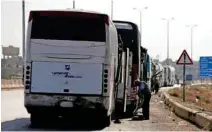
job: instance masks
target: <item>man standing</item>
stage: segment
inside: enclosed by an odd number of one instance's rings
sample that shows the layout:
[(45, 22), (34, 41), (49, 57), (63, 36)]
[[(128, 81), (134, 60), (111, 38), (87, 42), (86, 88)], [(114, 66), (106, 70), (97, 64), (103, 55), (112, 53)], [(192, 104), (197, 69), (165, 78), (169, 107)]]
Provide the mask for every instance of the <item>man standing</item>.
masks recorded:
[(143, 115), (143, 119), (145, 120), (149, 120), (149, 112), (150, 106), (151, 92), (149, 88), (147, 83), (143, 81), (137, 80), (136, 79), (135, 85), (139, 87), (138, 92), (139, 101), (140, 100), (144, 99), (143, 100), (142, 107), (143, 111), (142, 109)]

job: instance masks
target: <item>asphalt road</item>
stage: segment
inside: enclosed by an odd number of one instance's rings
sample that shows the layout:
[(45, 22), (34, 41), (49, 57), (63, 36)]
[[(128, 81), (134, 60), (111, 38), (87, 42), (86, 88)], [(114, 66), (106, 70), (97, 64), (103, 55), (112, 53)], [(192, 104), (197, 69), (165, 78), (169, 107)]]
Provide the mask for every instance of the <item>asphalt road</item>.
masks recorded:
[(12, 91), (2, 91), (1, 94), (1, 101), (2, 105), (1, 112), (2, 117), (1, 121), (2, 131), (10, 131), (8, 130), (15, 131), (38, 131), (42, 130), (43, 131), (48, 130), (46, 131), (57, 130), (64, 130), (75, 131), (73, 130), (90, 131), (100, 130), (105, 131), (140, 131), (144, 130), (145, 131), (157, 131), (155, 130), (164, 131), (173, 131), (171, 130), (180, 131), (198, 131), (202, 129), (200, 129), (188, 122), (177, 117), (167, 109), (165, 107), (163, 103), (158, 96), (159, 95), (153, 95), (151, 101), (151, 109), (150, 120), (143, 121), (139, 120), (137, 121), (133, 121), (129, 118), (125, 119), (121, 119), (122, 124), (116, 124), (112, 123), (109, 127), (101, 128), (97, 127), (95, 123), (92, 123), (92, 119), (89, 119), (89, 124), (88, 126), (88, 122), (83, 122), (83, 120), (81, 120), (79, 124), (72, 125), (74, 124), (71, 123), (66, 121), (64, 126), (64, 123), (62, 120), (57, 123), (62, 125), (53, 126), (49, 127), (35, 128), (30, 127), (30, 124), (29, 115), (25, 109), (24, 107), (23, 96), (23, 90), (14, 90)]

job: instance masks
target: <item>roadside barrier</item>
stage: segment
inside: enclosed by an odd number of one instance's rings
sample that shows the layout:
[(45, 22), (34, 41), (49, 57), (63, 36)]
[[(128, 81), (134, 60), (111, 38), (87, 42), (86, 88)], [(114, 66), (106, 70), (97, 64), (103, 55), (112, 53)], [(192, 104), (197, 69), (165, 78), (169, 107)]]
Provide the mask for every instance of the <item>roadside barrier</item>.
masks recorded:
[(24, 86), (22, 80), (23, 79), (7, 79), (9, 80), (5, 79), (1, 79), (1, 89), (17, 89), (25, 87)]

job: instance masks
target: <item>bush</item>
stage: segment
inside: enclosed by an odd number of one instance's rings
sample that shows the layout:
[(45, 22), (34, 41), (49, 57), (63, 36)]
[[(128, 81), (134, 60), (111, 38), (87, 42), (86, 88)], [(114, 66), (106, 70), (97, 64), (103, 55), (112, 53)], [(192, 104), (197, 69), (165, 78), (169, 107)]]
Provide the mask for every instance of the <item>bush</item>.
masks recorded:
[(175, 92), (169, 93), (171, 96), (178, 97), (178, 94)]
[(196, 95), (196, 98), (200, 100), (202, 98), (200, 96)]
[(208, 100), (206, 100), (206, 103), (209, 104), (211, 102)]

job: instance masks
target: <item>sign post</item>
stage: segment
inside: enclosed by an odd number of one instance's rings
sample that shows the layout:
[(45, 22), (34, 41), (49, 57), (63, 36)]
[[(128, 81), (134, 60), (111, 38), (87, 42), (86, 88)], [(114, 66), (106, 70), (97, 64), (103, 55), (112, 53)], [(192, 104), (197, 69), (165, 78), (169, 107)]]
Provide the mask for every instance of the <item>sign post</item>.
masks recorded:
[(183, 65), (183, 102), (185, 102), (185, 79), (186, 81), (185, 71), (186, 65), (192, 65), (193, 63), (193, 62), (186, 51), (185, 49), (180, 56), (176, 64), (179, 65)]
[(184, 60), (183, 69), (183, 102), (185, 102), (185, 66), (186, 68), (185, 63), (186, 59), (185, 61), (186, 57), (184, 53), (183, 56)]

